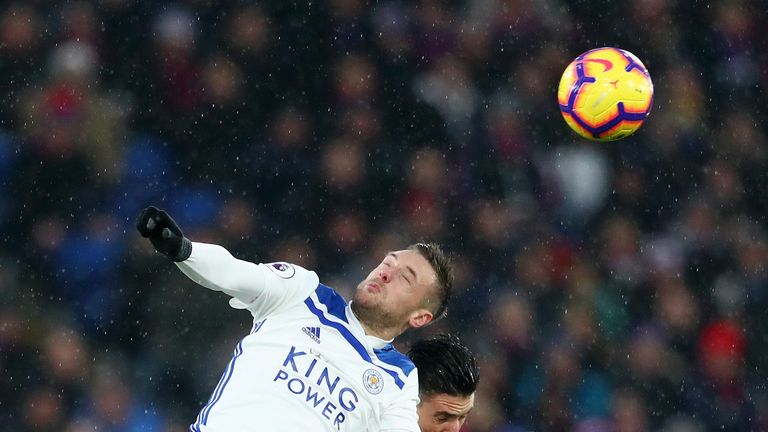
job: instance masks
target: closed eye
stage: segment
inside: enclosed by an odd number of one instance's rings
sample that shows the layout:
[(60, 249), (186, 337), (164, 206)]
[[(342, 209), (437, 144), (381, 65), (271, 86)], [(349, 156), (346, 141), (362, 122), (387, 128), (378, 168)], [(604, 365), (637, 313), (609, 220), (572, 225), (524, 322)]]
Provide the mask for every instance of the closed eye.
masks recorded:
[(468, 413), (460, 414), (460, 415), (442, 412), (435, 415), (435, 420), (439, 423), (444, 423), (456, 419), (463, 423), (467, 417)]
[(408, 284), (413, 285), (412, 279), (411, 281), (406, 275), (407, 273), (403, 271), (400, 271), (400, 275)]

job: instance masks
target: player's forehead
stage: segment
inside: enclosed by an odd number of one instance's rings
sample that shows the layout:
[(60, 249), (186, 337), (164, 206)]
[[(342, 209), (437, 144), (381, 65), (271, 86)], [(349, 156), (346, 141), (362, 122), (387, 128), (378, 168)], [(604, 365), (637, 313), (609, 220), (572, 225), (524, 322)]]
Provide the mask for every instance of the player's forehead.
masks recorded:
[(432, 411), (437, 412), (442, 412), (453, 415), (465, 415), (471, 411), (474, 406), (474, 393), (468, 396), (456, 396), (443, 393), (427, 395), (422, 396), (423, 402), (427, 403)]
[(435, 272), (428, 260), (418, 252), (410, 249), (404, 249), (406, 250), (389, 251), (384, 259), (390, 259), (395, 261), (402, 265), (411, 267), (418, 273), (426, 278), (431, 279), (436, 276)]

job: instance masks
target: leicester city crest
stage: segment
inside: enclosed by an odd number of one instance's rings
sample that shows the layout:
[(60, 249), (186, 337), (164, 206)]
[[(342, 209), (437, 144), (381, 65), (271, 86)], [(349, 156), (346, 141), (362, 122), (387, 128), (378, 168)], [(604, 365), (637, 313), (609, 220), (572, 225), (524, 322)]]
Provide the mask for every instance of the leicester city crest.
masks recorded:
[(378, 394), (382, 391), (384, 382), (381, 374), (377, 370), (373, 369), (369, 369), (364, 372), (363, 379), (364, 386), (369, 393), (374, 394)]

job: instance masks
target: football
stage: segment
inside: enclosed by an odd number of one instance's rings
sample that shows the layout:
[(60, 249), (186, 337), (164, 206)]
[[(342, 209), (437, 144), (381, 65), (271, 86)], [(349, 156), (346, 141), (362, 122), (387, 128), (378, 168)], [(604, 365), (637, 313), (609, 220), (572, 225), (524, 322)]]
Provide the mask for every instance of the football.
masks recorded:
[(558, 86), (558, 100), (560, 110), (567, 124), (582, 137), (597, 141), (612, 141), (624, 138), (638, 130), (650, 113), (653, 102), (653, 85), (649, 74), (643, 63), (633, 54), (625, 50), (612, 47), (604, 47), (590, 50), (578, 56), (566, 67)]

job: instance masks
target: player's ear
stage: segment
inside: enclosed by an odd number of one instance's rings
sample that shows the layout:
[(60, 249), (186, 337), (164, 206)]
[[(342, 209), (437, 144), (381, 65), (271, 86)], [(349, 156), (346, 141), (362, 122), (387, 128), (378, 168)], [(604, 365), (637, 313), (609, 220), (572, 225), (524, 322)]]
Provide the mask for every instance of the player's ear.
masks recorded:
[(433, 318), (433, 314), (429, 310), (421, 308), (413, 312), (410, 317), (409, 322), (410, 327), (415, 328), (419, 328), (427, 325), (432, 322)]

